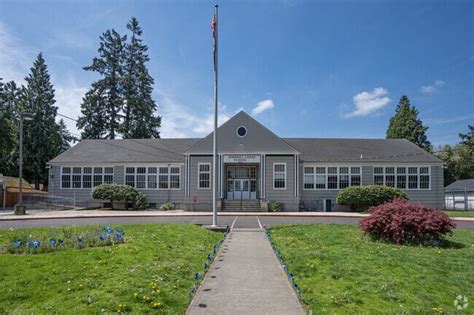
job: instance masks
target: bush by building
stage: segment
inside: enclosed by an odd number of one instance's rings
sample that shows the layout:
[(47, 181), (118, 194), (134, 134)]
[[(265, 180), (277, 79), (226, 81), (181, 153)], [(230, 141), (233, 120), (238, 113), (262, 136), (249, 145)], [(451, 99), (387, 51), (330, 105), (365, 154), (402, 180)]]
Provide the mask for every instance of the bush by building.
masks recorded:
[(399, 189), (391, 187), (379, 185), (365, 185), (363, 186), (354, 186), (348, 187), (340, 191), (337, 196), (336, 201), (339, 204), (349, 206), (352, 211), (382, 204), (391, 201), (396, 198), (409, 200), (407, 193)]
[(128, 210), (129, 206), (129, 203), (133, 203), (133, 207), (136, 209), (144, 209), (148, 207), (148, 204), (145, 195), (134, 188), (130, 186), (126, 185), (114, 184), (103, 184), (94, 188), (91, 194), (93, 199), (101, 200), (105, 201), (106, 200), (110, 202), (112, 209), (116, 209), (117, 203), (124, 203), (126, 209)]

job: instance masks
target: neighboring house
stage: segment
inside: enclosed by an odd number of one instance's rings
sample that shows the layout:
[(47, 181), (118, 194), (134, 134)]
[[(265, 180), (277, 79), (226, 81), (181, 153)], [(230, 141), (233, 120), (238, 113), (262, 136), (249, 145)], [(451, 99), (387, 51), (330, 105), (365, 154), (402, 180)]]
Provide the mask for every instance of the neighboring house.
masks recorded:
[(466, 179), (462, 180), (459, 180), (445, 187), (445, 204), (447, 209), (460, 210), (474, 210), (474, 179)]
[[(397, 187), (406, 190), (411, 200), (440, 208), (444, 206), (443, 172), (442, 161), (406, 140), (356, 139), (280, 138), (244, 112), (240, 112), (218, 128), (218, 186), (219, 206), (223, 209), (245, 209), (258, 208), (265, 209), (269, 201), (279, 201), (285, 211), (294, 211), (303, 208), (331, 211), (338, 191), (348, 186), (375, 184)], [(212, 148), (213, 140), (212, 133), (202, 139), (151, 139), (85, 140), (50, 161), (49, 194), (76, 198), (76, 205), (92, 206), (100, 204), (92, 199), (90, 194), (93, 187), (103, 183), (116, 183), (130, 185), (145, 193), (152, 207), (156, 207), (169, 200), (180, 208), (190, 210), (212, 210)]]

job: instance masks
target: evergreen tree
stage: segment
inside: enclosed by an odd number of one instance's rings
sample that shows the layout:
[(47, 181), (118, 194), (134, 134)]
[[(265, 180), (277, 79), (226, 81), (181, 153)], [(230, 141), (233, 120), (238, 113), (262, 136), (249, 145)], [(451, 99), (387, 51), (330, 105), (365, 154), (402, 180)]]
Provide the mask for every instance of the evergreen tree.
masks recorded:
[(106, 120), (106, 98), (104, 94), (97, 84), (93, 83), (91, 88), (83, 98), (83, 101), (81, 105), (81, 110), (82, 116), (79, 117), (77, 124), (77, 129), (82, 129), (81, 136), (82, 139), (101, 139), (106, 138), (108, 131)]
[(428, 128), (424, 126), (422, 122), (418, 117), (419, 111), (413, 106), (411, 106), (408, 97), (404, 95), (401, 97), (394, 116), (390, 118), (389, 126), (386, 135), (386, 139), (397, 139), (401, 138), (406, 139), (416, 144), (420, 147), (428, 151), (431, 151), (431, 144), (427, 139), (426, 132)]
[(472, 125), (468, 125), (468, 131), (466, 134), (460, 133), (459, 134), (460, 140), (461, 138), (461, 143), (470, 146), (473, 150), (474, 148), (474, 126)]
[(34, 182), (38, 190), (40, 182), (46, 184), (48, 179), (48, 172), (46, 168), (46, 163), (69, 147), (66, 143), (69, 138), (64, 134), (65, 130), (64, 123), (57, 124), (55, 120), (57, 114), (57, 110), (53, 86), (51, 82), (45, 61), (41, 53), (40, 53), (34, 63), (30, 73), (25, 79), (27, 85), (21, 89), (19, 113), (30, 113), (34, 116), (33, 121), (27, 122), (23, 125), (24, 131), (24, 177), (29, 180)]
[(131, 32), (130, 42), (126, 44), (125, 51), (125, 70), (123, 82), (124, 90), (124, 120), (120, 128), (124, 138), (159, 138), (159, 128), (161, 124), (161, 117), (154, 114), (157, 108), (156, 104), (152, 97), (153, 85), (154, 81), (148, 71), (146, 64), (149, 60), (147, 53), (148, 47), (141, 42), (142, 30), (136, 18), (133, 16), (127, 25), (127, 29)]
[[(124, 44), (126, 40), (126, 36), (122, 36), (113, 29), (105, 32), (100, 38), (100, 46), (98, 50), (99, 56), (94, 58), (91, 65), (83, 68), (86, 70), (99, 73), (103, 78), (93, 83), (91, 89), (81, 105), (81, 111), (87, 115), (97, 111), (103, 114), (103, 120), (99, 121), (99, 119), (87, 120), (87, 116), (80, 117), (82, 122), (77, 126), (86, 126), (89, 131), (85, 132), (83, 136), (88, 136), (90, 131), (96, 137), (102, 134), (102, 130), (108, 132), (102, 137), (112, 139), (116, 138), (120, 120), (120, 112), (122, 108), (123, 101), (122, 97), (123, 93), (123, 72)], [(98, 109), (91, 108), (95, 106), (101, 106)], [(101, 125), (97, 125), (100, 121)]]
[(8, 82), (4, 84), (0, 78), (0, 157), (0, 173), (10, 176), (16, 176), (18, 171), (17, 164), (18, 142), (17, 121), (18, 121), (15, 117), (15, 112), (18, 105), (19, 94), (19, 90), (14, 81)]

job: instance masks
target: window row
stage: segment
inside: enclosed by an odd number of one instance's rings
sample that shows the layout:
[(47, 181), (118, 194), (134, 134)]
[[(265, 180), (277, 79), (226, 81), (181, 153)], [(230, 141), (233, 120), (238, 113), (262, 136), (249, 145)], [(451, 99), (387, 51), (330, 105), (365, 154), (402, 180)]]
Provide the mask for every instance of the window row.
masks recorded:
[(148, 167), (142, 166), (144, 167), (125, 167), (125, 184), (140, 189), (180, 189), (180, 166), (156, 166)]
[(104, 183), (113, 183), (113, 167), (62, 167), (61, 172), (61, 188), (65, 189), (72, 188), (91, 188), (95, 187)]
[(388, 166), (384, 167), (380, 166), (381, 167), (374, 167), (374, 185), (385, 185), (391, 187), (395, 187), (401, 189), (430, 189), (430, 167), (398, 167)]
[(324, 166), (304, 166), (303, 185), (305, 190), (320, 189), (343, 189), (350, 186), (361, 186), (361, 167), (357, 166), (355, 167), (339, 166), (341, 167), (333, 166), (326, 167)]

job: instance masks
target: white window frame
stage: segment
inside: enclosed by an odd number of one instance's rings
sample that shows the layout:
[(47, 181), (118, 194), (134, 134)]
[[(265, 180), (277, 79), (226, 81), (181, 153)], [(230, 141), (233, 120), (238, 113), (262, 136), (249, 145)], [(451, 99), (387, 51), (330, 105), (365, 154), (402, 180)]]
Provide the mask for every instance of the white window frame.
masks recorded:
[[(285, 162), (274, 162), (273, 165), (273, 189), (276, 190), (286, 190), (288, 185), (287, 184), (287, 163)], [(276, 173), (283, 173), (280, 171), (276, 172), (275, 170), (276, 166), (280, 166), (283, 165), (284, 167), (284, 187), (275, 187), (275, 182), (276, 176), (275, 178)]]
[[(112, 182), (113, 184), (115, 179), (114, 172), (114, 165), (80, 165), (82, 166), (74, 165), (62, 165), (60, 168), (60, 189), (71, 190), (77, 189), (86, 190), (91, 190), (95, 187), (94, 184), (94, 176), (99, 174), (95, 172), (95, 168), (102, 167), (101, 177), (101, 181), (103, 185), (105, 182), (104, 180), (106, 175), (112, 176)], [(84, 175), (91, 175), (91, 187), (84, 187)], [(80, 176), (81, 178), (80, 183), (80, 187), (74, 187), (73, 180), (73, 175)], [(63, 187), (63, 176), (69, 176), (70, 187)], [(92, 168), (91, 173), (84, 174), (84, 168)], [(78, 173), (74, 174), (73, 171), (74, 168), (80, 168), (81, 170), (80, 174)], [(68, 173), (64, 173), (64, 168), (70, 168), (72, 172)], [(112, 168), (112, 173), (106, 173), (105, 170), (107, 168)]]
[[(313, 168), (314, 182), (314, 188), (305, 188), (303, 183), (303, 190), (313, 191), (311, 190), (325, 191), (327, 190), (332, 191), (344, 189), (345, 188), (340, 188), (340, 175), (348, 176), (349, 182), (347, 187), (356, 186), (362, 186), (362, 165), (343, 164), (333, 165), (309, 164), (303, 164), (303, 179), (305, 175), (304, 168), (308, 167)], [(337, 176), (337, 188), (328, 188), (328, 176)], [(316, 182), (317, 184), (316, 176), (325, 176), (325, 188), (317, 188)], [(352, 185), (352, 175), (360, 175), (360, 180), (359, 185)], [(325, 174), (320, 174), (316, 172), (316, 168), (325, 168)], [(328, 174), (328, 168), (336, 167), (336, 173)], [(348, 168), (348, 173), (341, 173), (340, 170), (341, 166), (343, 168)], [(359, 173), (352, 173), (352, 168), (356, 167), (359, 168)]]
[[(124, 184), (127, 185), (126, 176), (129, 175), (129, 176), (134, 175), (134, 188), (140, 191), (147, 191), (162, 190), (160, 191), (174, 190), (178, 191), (181, 190), (181, 165), (177, 164), (142, 164), (138, 165), (124, 165)], [(172, 167), (175, 167), (179, 169), (179, 174), (172, 174), (179, 176), (179, 188), (170, 188), (170, 172)], [(168, 168), (167, 178), (168, 188), (160, 188), (160, 183), (159, 178), (160, 174), (159, 170), (161, 168)], [(143, 166), (145, 169), (145, 173), (140, 173), (140, 175), (145, 175), (145, 188), (137, 188), (137, 168), (142, 168)], [(149, 180), (149, 175), (156, 176), (156, 188), (150, 188), (148, 178)], [(149, 168), (153, 167), (157, 168), (157, 173), (149, 173)], [(127, 168), (133, 168), (134, 172), (133, 174), (125, 172)]]
[[(375, 176), (380, 175), (378, 176), (383, 176), (383, 186), (386, 186), (386, 176), (394, 175), (395, 177), (394, 186), (392, 187), (397, 188), (398, 184), (398, 176), (405, 176), (405, 188), (398, 188), (402, 190), (413, 191), (428, 191), (432, 189), (431, 185), (432, 179), (432, 165), (423, 165), (417, 164), (419, 165), (407, 164), (403, 165), (397, 164), (389, 164), (387, 165), (373, 165), (373, 169), (377, 167), (381, 167), (383, 169), (383, 173), (377, 174), (373, 172), (372, 183), (375, 183)], [(428, 176), (429, 178), (428, 184), (428, 188), (420, 188), (420, 180), (421, 176)], [(417, 188), (409, 188), (409, 176), (417, 176)], [(389, 168), (392, 167), (396, 170), (394, 174), (386, 174), (386, 168)], [(409, 174), (408, 171), (409, 168), (417, 168), (417, 174)], [(424, 168), (428, 168), (428, 173), (424, 174), (420, 174), (420, 168)], [(405, 173), (401, 174), (398, 174), (398, 168), (405, 168)]]
[[(198, 171), (197, 182), (197, 186), (199, 190), (210, 190), (212, 186), (212, 175), (211, 177), (212, 171), (212, 167), (211, 163), (205, 162), (207, 163), (198, 163)], [(201, 183), (200, 176), (202, 174), (209, 174), (209, 187), (201, 187)], [(208, 165), (209, 167), (209, 171), (201, 171), (201, 165)]]

